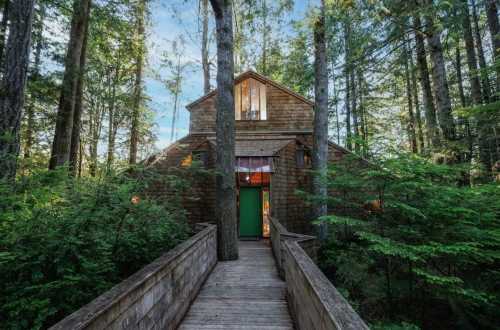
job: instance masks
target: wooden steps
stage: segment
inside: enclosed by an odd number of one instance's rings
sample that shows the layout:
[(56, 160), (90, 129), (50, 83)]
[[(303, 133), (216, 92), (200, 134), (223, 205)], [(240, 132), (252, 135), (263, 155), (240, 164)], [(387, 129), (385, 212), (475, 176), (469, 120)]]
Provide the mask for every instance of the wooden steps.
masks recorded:
[(277, 270), (268, 241), (261, 241), (241, 241), (239, 247), (240, 257), (238, 261), (219, 262), (207, 280), (180, 326), (178, 330), (216, 330), (220, 329), (231, 330), (290, 330), (294, 329), (292, 320), (288, 310), (286, 298), (286, 286), (284, 281), (279, 278)]

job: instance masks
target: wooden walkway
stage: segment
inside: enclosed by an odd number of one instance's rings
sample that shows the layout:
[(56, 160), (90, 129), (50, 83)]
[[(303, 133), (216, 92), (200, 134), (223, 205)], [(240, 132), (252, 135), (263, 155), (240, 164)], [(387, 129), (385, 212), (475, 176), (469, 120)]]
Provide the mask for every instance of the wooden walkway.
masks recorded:
[(270, 243), (264, 239), (260, 241), (241, 241), (239, 247), (240, 258), (236, 261), (224, 262), (219, 262), (205, 283), (179, 328), (179, 330), (217, 330), (221, 329), (230, 330), (289, 330), (294, 329), (292, 320), (287, 307), (285, 282), (279, 278), (277, 268), (271, 252)]

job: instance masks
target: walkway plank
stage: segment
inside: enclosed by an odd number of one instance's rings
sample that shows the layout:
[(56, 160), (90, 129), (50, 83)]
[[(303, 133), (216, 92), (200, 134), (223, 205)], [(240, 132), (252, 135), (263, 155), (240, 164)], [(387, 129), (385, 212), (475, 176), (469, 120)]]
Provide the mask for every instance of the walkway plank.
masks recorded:
[(288, 308), (286, 298), (286, 285), (280, 278), (270, 249), (269, 242), (263, 241), (242, 241), (239, 246), (240, 256), (238, 261), (219, 262), (205, 283), (179, 328), (180, 330), (294, 330), (293, 323)]

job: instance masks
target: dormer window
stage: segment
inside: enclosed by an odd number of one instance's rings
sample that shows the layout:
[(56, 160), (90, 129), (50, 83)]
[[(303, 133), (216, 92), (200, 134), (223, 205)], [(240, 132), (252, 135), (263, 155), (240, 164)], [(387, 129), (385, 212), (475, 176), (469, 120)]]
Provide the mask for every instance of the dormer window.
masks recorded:
[(238, 83), (235, 87), (235, 120), (267, 120), (266, 88), (266, 85), (255, 79), (249, 78)]

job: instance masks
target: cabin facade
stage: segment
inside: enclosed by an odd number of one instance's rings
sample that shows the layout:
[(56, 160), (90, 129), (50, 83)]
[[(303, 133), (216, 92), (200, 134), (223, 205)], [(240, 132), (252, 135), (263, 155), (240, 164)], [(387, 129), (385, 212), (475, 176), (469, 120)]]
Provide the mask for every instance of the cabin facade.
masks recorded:
[[(310, 175), (313, 125), (313, 102), (283, 86), (253, 71), (248, 71), (235, 78), (235, 103), (236, 135), (235, 148), (236, 164), (235, 168), (238, 194), (239, 233), (242, 238), (268, 237), (270, 228), (269, 219), (270, 215), (280, 220), (287, 230), (299, 233), (311, 233), (311, 209), (296, 192), (297, 190), (310, 191), (312, 179)], [(190, 116), (189, 134), (146, 161), (146, 166), (165, 173), (175, 168), (191, 166), (193, 159), (199, 160), (206, 169), (215, 169), (216, 91), (212, 91), (187, 106)], [(196, 182), (190, 195), (183, 199), (191, 223), (212, 222), (215, 216), (215, 181), (213, 177), (205, 177)], [(348, 152), (337, 144), (329, 143), (329, 161), (336, 161)], [(166, 194), (170, 193), (157, 187), (155, 194)]]

